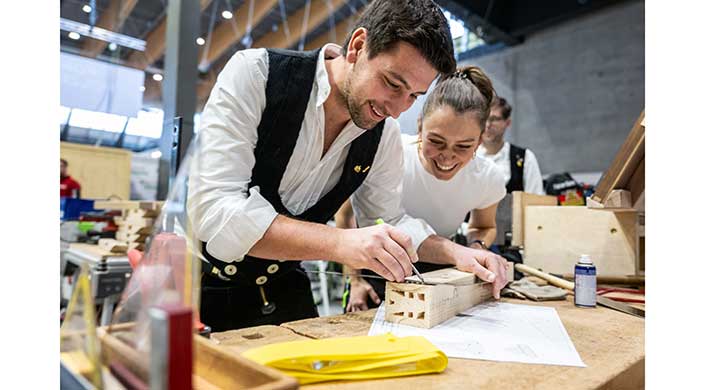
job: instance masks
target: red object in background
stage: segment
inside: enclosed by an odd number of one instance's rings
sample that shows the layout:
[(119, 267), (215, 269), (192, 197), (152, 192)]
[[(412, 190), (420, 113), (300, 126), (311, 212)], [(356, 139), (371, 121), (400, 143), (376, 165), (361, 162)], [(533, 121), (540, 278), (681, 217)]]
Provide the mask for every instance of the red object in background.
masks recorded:
[[(166, 372), (162, 373), (166, 375), (164, 383), (169, 390), (192, 390), (193, 353), (192, 340), (193, 335), (192, 326), (193, 322), (191, 309), (180, 305), (161, 305), (156, 307), (157, 310), (161, 310), (165, 318), (168, 329), (164, 332), (167, 340), (157, 340), (153, 339), (152, 342), (165, 341), (167, 356)], [(152, 333), (152, 337), (157, 339), (161, 336)]]
[(80, 184), (68, 175), (60, 178), (60, 197), (64, 197), (79, 198), (81, 188)]

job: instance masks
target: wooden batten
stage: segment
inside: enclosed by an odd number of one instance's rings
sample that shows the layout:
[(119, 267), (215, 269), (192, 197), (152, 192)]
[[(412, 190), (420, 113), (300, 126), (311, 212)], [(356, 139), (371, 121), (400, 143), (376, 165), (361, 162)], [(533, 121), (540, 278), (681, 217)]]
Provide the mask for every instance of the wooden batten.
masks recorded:
[(635, 122), (629, 134), (617, 153), (614, 159), (607, 170), (598, 183), (592, 196), (592, 200), (603, 205), (612, 191), (621, 189), (630, 191), (633, 200), (639, 199), (644, 191), (645, 175), (645, 135), (644, 114), (643, 110), (639, 117)]

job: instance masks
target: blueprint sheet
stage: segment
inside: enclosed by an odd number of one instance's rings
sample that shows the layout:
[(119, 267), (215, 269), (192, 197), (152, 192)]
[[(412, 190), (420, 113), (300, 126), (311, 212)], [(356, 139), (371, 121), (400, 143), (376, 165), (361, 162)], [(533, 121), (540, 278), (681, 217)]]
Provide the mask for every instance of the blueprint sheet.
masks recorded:
[(426, 329), (391, 323), (384, 320), (384, 303), (379, 307), (368, 335), (377, 335), (390, 332), (399, 337), (416, 335), (425, 337), (448, 356), (454, 358), (477, 359), (498, 361), (585, 367), (562, 323), (555, 309), (548, 307), (493, 302), (476, 306), (430, 329)]

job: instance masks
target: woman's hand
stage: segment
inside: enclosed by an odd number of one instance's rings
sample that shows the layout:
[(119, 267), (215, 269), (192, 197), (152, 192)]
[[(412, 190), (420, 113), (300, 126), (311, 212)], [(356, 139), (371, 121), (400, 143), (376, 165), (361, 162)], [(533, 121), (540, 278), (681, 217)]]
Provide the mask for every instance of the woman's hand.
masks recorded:
[(367, 301), (369, 296), (375, 304), (380, 304), (381, 300), (369, 283), (362, 278), (358, 277), (356, 278), (352, 278), (350, 282), (350, 290), (349, 301), (345, 309), (345, 312), (352, 312), (368, 310)]
[(499, 299), (501, 289), (508, 283), (507, 272), (508, 265), (506, 259), (487, 250), (468, 248), (456, 244), (454, 248), (455, 252), (454, 257), (456, 260), (456, 268), (459, 270), (473, 273), (483, 280), (493, 284), (493, 294), (496, 299)]

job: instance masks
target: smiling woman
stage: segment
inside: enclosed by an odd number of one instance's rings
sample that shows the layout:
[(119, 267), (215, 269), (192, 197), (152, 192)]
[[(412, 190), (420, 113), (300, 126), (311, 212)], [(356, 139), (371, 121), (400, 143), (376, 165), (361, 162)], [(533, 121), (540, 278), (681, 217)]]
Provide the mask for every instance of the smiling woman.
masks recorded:
[[(439, 237), (449, 237), (455, 234), (467, 213), (471, 213), (467, 241), (472, 249), (454, 245), (457, 261), (455, 266), (463, 270), (472, 271), (471, 259), (495, 256), (483, 250), (485, 242), (493, 242), (496, 234), (495, 214), (498, 203), (506, 194), (503, 175), (498, 167), (490, 161), (475, 155), (482, 138), (494, 93), (491, 81), (479, 67), (466, 67), (442, 78), (427, 98), (418, 120), (418, 136), (402, 135), (404, 159), (402, 206), (407, 213), (428, 223)], [(384, 284), (372, 279), (354, 278), (350, 286), (350, 299), (347, 310), (354, 311), (376, 306), (384, 297)], [(450, 265), (425, 263), (433, 257), (419, 253), (421, 261), (415, 265), (420, 272), (429, 272)], [(365, 269), (362, 274), (370, 274)]]

